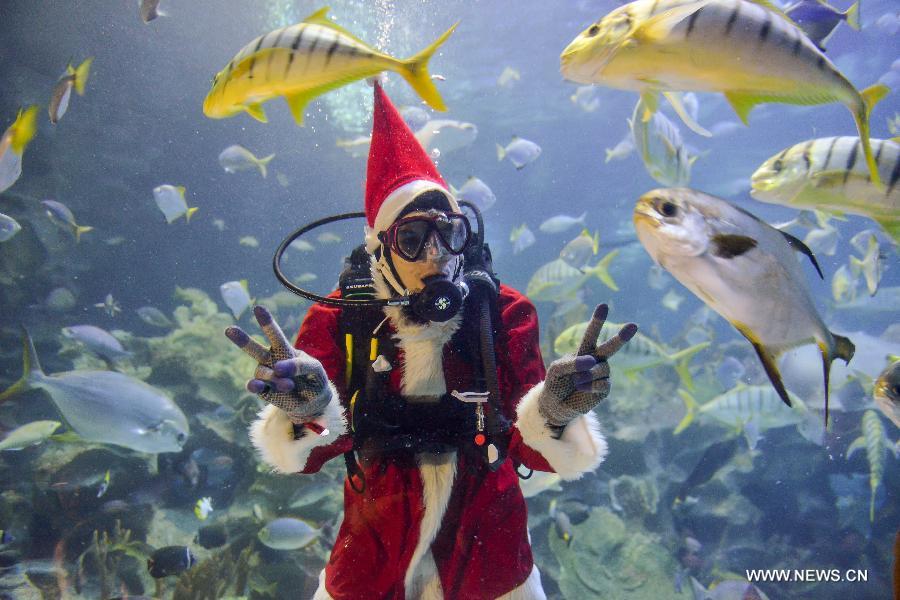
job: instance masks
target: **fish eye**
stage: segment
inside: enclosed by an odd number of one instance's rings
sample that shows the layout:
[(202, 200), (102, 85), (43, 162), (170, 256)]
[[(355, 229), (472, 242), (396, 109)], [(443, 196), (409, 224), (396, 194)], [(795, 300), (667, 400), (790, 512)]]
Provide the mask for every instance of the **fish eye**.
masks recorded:
[(594, 24), (589, 28), (587, 33), (588, 37), (592, 37), (596, 36), (599, 32), (600, 28), (598, 24)]
[(677, 206), (673, 203), (669, 201), (663, 201), (660, 207), (659, 211), (666, 217), (674, 217), (678, 211)]
[(187, 435), (183, 432), (179, 432), (176, 438), (177, 442), (181, 444), (185, 442)]
[(773, 166), (773, 170), (776, 172), (780, 172), (783, 168), (784, 167), (782, 159), (778, 159), (774, 161)]

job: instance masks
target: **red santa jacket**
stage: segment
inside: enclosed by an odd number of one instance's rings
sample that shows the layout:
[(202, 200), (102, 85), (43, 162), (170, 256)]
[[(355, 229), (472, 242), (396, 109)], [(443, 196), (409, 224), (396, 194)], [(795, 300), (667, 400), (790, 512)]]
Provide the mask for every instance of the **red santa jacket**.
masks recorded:
[[(569, 424), (560, 439), (555, 439), (536, 409), (545, 371), (539, 347), (537, 314), (531, 301), (512, 288), (501, 286), (499, 297), (501, 333), (495, 341), (501, 403), (507, 417), (515, 421), (510, 435), (509, 458), (497, 471), (469, 468), (469, 456), (460, 453), (451, 464), (432, 466), (416, 460), (376, 460), (365, 465), (366, 490), (360, 495), (345, 481), (344, 519), (325, 571), (325, 589), (334, 599), (404, 598), (423, 559), (434, 561), (445, 598), (497, 598), (521, 585), (531, 573), (533, 562), (527, 535), (527, 510), (514, 468), (514, 462), (536, 470), (557, 471), (563, 479), (573, 479), (597, 467), (607, 450), (592, 413)], [(327, 436), (306, 435), (299, 440), (290, 439), (290, 424), (282, 412), (267, 406), (251, 428), (251, 438), (264, 460), (284, 472), (315, 473), (325, 462), (353, 448), (346, 421), (348, 397), (343, 387), (346, 356), (337, 339), (340, 308), (314, 304), (302, 324), (295, 345), (323, 363), (337, 398), (319, 421), (329, 432)], [(472, 353), (453, 352), (449, 344), (437, 349), (447, 390), (474, 391), (472, 364), (480, 358)], [(398, 345), (390, 380), (391, 391), (396, 393), (429, 368), (418, 347), (405, 355), (402, 343)]]

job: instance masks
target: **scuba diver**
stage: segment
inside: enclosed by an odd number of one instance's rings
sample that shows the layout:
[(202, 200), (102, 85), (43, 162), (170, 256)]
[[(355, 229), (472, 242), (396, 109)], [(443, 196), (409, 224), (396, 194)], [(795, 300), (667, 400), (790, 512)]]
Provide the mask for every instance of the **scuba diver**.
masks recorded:
[(555, 360), (546, 371), (540, 352), (537, 313), (532, 303), (518, 291), (499, 283), (493, 273), (479, 215), (477, 233), (436, 168), (377, 82), (365, 195), (366, 242), (351, 254), (339, 288), (310, 307), (292, 346), (265, 307), (253, 310), (272, 347), (266, 348), (236, 326), (226, 329), (226, 336), (260, 363), (246, 387), (266, 404), (250, 427), (250, 438), (261, 459), (280, 473), (315, 473), (329, 460), (343, 455), (348, 474), (344, 484), (344, 517), (328, 562), (321, 574), (314, 598), (358, 599), (371, 598), (545, 598), (529, 542), (526, 504), (517, 479), (530, 470), (555, 472), (564, 480), (575, 480), (599, 467), (608, 449), (592, 409), (609, 394), (609, 358), (634, 335), (638, 326), (629, 324), (601, 345), (596, 344), (608, 311), (606, 305), (597, 306), (577, 354)]

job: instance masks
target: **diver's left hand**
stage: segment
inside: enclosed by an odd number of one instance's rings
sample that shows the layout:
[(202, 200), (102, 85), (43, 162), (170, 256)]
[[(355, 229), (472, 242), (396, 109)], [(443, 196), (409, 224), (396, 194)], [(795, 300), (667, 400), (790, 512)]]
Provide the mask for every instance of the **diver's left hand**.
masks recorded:
[(617, 334), (602, 344), (596, 345), (608, 313), (608, 305), (602, 304), (596, 307), (592, 319), (588, 325), (576, 354), (562, 357), (553, 362), (548, 369), (542, 394), (539, 399), (539, 411), (550, 426), (560, 428), (565, 426), (573, 419), (592, 410), (598, 403), (608, 396), (610, 388), (610, 370), (607, 360), (636, 335), (638, 327), (633, 323), (625, 324)]

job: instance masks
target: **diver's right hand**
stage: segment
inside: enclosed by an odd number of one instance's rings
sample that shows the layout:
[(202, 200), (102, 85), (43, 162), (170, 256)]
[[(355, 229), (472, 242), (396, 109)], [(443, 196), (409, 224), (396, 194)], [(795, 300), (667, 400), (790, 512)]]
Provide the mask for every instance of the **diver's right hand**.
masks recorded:
[(318, 360), (292, 346), (268, 310), (261, 306), (255, 306), (254, 313), (259, 324), (271, 344), (269, 350), (253, 339), (239, 327), (233, 326), (226, 329), (225, 334), (229, 339), (259, 363), (253, 378), (246, 383), (248, 391), (258, 394), (263, 400), (285, 411), (294, 423), (300, 424), (320, 416), (332, 398), (326, 372)]

